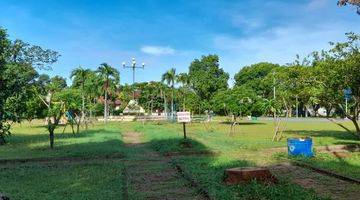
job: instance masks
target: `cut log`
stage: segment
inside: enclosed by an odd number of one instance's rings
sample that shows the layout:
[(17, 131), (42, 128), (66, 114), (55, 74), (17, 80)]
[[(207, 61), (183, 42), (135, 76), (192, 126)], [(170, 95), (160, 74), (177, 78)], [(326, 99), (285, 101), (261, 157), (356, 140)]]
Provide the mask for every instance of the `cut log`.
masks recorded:
[(265, 183), (277, 183), (277, 178), (272, 174), (271, 174), (270, 170), (266, 168), (252, 167), (246, 167), (244, 168), (236, 168), (226, 169), (225, 172), (224, 183), (228, 185), (246, 183), (250, 182), (254, 180)]

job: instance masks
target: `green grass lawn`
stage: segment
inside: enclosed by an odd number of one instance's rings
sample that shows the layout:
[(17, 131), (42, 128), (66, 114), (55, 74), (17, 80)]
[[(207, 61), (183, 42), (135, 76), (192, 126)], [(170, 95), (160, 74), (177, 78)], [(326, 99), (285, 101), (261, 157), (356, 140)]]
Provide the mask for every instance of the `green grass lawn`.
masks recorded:
[[(301, 158), (303, 157), (295, 158), (291, 158), (291, 160), (294, 160), (304, 162), (307, 164), (314, 166), (321, 169), (324, 169), (340, 174), (360, 180), (360, 152), (353, 152), (348, 154), (349, 157), (341, 158), (339, 158), (335, 156), (331, 153), (317, 153), (315, 157), (311, 158)], [(279, 156), (282, 157), (287, 157), (287, 156), (283, 154)]]
[(11, 199), (28, 200), (40, 199), (43, 200), (51, 200), (74, 199), (78, 200), (97, 199), (122, 199), (122, 192), (121, 188), (123, 185), (122, 173), (123, 169), (122, 163), (118, 161), (103, 161), (83, 164), (85, 163), (59, 164), (29, 164), (17, 166), (0, 166), (0, 191), (8, 194)]
[[(96, 123), (79, 134), (72, 134), (69, 126), (62, 135), (63, 127), (59, 127), (56, 132), (54, 149), (49, 149), (49, 140), (47, 131), (41, 122), (37, 121), (30, 126), (28, 123), (16, 124), (12, 128), (12, 134), (9, 138), (9, 143), (0, 147), (0, 159), (67, 157), (102, 157), (110, 155), (123, 155), (125, 159), (134, 159), (132, 149), (124, 145), (122, 134), (131, 131), (142, 133), (140, 139), (145, 145), (141, 151), (157, 150), (161, 153), (207, 152), (211, 151), (216, 153), (216, 156), (195, 155), (173, 157), (172, 163), (183, 168), (185, 174), (198, 182), (201, 187), (205, 189), (213, 199), (272, 199), (278, 197), (278, 199), (318, 199), (314, 192), (291, 183), (280, 177), (280, 185), (266, 185), (255, 183), (238, 186), (227, 186), (222, 183), (222, 176), (225, 169), (230, 167), (253, 166), (264, 166), (282, 162), (287, 158), (286, 153), (278, 153), (276, 149), (280, 147), (286, 147), (286, 138), (308, 136), (313, 138), (315, 146), (355, 143), (359, 144), (358, 139), (331, 122), (289, 122), (283, 140), (279, 142), (272, 142), (273, 126), (272, 121), (263, 121), (253, 122), (241, 121), (233, 135), (229, 135), (230, 125), (216, 121), (209, 124), (195, 123), (187, 125), (188, 135), (191, 147), (182, 147), (182, 125), (177, 123), (155, 122), (147, 122), (109, 123), (105, 125), (101, 123)], [(97, 161), (92, 162), (64, 164), (58, 163), (48, 165), (40, 164), (24, 164), (8, 167), (7, 165), (0, 167), (0, 192), (12, 194), (13, 199), (34, 199), (36, 194), (41, 194), (41, 199), (62, 199), (66, 194), (72, 199), (121, 199), (121, 189), (123, 185), (121, 178), (124, 166), (121, 160), (113, 161), (107, 160), (103, 162)], [(318, 153), (315, 158), (303, 160), (304, 162), (356, 178), (360, 178), (360, 156), (355, 151), (349, 158), (339, 159), (329, 154)], [(352, 123), (345, 122), (345, 126), (352, 128)], [(19, 188), (23, 189), (21, 194)]]
[(30, 158), (47, 157), (90, 157), (117, 154), (122, 154), (122, 143), (120, 129), (118, 125), (111, 123), (105, 126), (102, 124), (96, 124), (83, 131), (78, 134), (72, 134), (71, 131), (70, 126), (67, 126), (65, 132), (62, 133), (64, 127), (60, 126), (55, 130), (55, 149), (49, 149), (49, 135), (45, 127), (39, 120), (30, 125), (26, 122), (13, 125), (12, 130), (12, 134), (9, 139), (9, 143), (0, 147), (0, 159)]
[[(181, 124), (171, 123), (134, 123), (134, 130), (140, 132), (144, 133), (144, 142), (149, 142), (154, 149), (162, 153), (175, 152), (202, 151), (214, 151), (221, 155), (215, 158), (196, 156), (178, 157), (173, 160), (183, 167), (188, 174), (199, 182), (201, 186), (207, 189), (213, 199), (248, 199), (252, 197), (259, 199), (263, 198), (270, 199), (277, 197), (277, 199), (314, 199), (319, 198), (310, 191), (305, 191), (297, 185), (291, 184), (286, 181), (279, 185), (275, 186), (270, 186), (259, 185), (255, 183), (239, 187), (236, 186), (232, 187), (225, 186), (221, 181), (223, 173), (226, 168), (232, 167), (270, 165), (285, 161), (283, 159), (279, 160), (275, 150), (272, 148), (286, 147), (286, 138), (293, 137), (312, 137), (315, 146), (336, 145), (340, 144), (359, 143), (355, 136), (345, 131), (340, 127), (330, 122), (289, 122), (283, 140), (279, 142), (272, 142), (273, 125), (271, 121), (259, 122), (254, 123), (243, 121), (236, 128), (235, 134), (229, 135), (230, 125), (215, 122), (207, 125), (196, 123), (187, 125), (188, 135), (192, 144), (192, 148), (181, 148), (182, 128)], [(360, 159), (356, 152), (350, 158), (340, 161), (335, 157), (319, 153), (316, 158), (306, 159), (308, 164), (328, 169), (352, 177), (358, 178), (360, 173)], [(347, 122), (343, 124), (351, 129), (353, 124)], [(288, 158), (284, 152), (282, 158)]]
[[(271, 140), (274, 128), (272, 121), (256, 122), (255, 123), (243, 121), (236, 127), (236, 133), (232, 135), (229, 134), (230, 126), (226, 124), (215, 122), (206, 125), (199, 123), (187, 124), (187, 130), (189, 138), (193, 141), (193, 148), (190, 150), (207, 150), (219, 152), (234, 159), (245, 159), (260, 165), (267, 165), (278, 161), (271, 156), (275, 152), (271, 149), (281, 147), (287, 147), (286, 138), (291, 137), (303, 137), (308, 136), (313, 138), (314, 146), (337, 145), (339, 144), (360, 143), (355, 136), (345, 131), (338, 126), (330, 122), (289, 122), (287, 126), (287, 130), (284, 134), (284, 138), (279, 142), (272, 142)], [(159, 125), (156, 123), (133, 123), (134, 130), (144, 133), (144, 141), (151, 143), (154, 148), (163, 153), (177, 151), (184, 151), (188, 150), (180, 147), (178, 143), (183, 136), (181, 124), (173, 123), (162, 123)], [(349, 122), (343, 124), (351, 129), (353, 125)]]
[[(360, 144), (359, 140), (353, 135), (345, 131), (337, 125), (330, 122), (289, 122), (287, 126), (287, 130), (284, 134), (284, 138), (279, 142), (272, 142), (271, 140), (273, 129), (272, 121), (256, 122), (255, 123), (243, 121), (236, 128), (236, 133), (229, 136), (229, 125), (214, 122), (206, 126), (204, 124), (196, 123), (187, 125), (188, 135), (192, 142), (193, 146), (190, 150), (204, 151), (205, 150), (219, 152), (224, 156), (234, 161), (240, 160), (244, 160), (253, 165), (268, 165), (284, 161), (278, 159), (273, 148), (286, 147), (286, 138), (293, 137), (303, 137), (308, 136), (313, 138), (314, 146), (320, 146), (346, 144)], [(148, 123), (144, 124), (136, 123), (133, 128), (137, 131), (145, 133), (144, 139), (152, 144), (153, 148), (163, 153), (169, 152), (188, 151), (190, 149), (182, 148), (179, 144), (182, 137), (182, 124), (170, 123), (164, 123), (160, 125), (153, 123)], [(360, 170), (360, 158), (359, 153), (352, 153), (350, 158), (338, 159), (334, 155), (326, 153), (319, 153), (313, 158), (303, 160), (309, 164), (333, 171), (350, 177), (359, 178)], [(350, 129), (354, 128), (349, 121), (343, 124)], [(284, 152), (282, 158), (287, 157)]]
[(290, 199), (301, 199), (305, 200), (316, 199), (322, 199), (311, 190), (307, 190), (297, 185), (281, 179), (279, 184), (264, 184), (253, 182), (249, 184), (245, 184), (229, 186), (225, 185), (222, 181), (224, 174), (223, 175), (225, 169), (236, 167), (243, 167), (254, 166), (254, 164), (245, 160), (236, 160), (230, 159), (225, 156), (220, 156), (215, 158), (203, 157), (183, 157), (175, 159), (175, 163), (182, 166), (187, 175), (195, 179), (202, 188), (204, 188), (212, 199), (232, 200), (235, 199), (281, 199), (285, 200)]

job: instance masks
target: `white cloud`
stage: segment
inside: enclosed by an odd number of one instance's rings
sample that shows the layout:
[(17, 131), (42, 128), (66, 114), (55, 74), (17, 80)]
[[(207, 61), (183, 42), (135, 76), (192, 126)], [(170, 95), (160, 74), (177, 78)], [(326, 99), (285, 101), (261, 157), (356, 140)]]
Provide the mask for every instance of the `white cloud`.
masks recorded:
[(307, 5), (307, 9), (310, 10), (315, 10), (320, 9), (325, 7), (328, 2), (328, 0), (310, 0), (310, 1)]
[(167, 46), (142, 46), (140, 50), (144, 53), (157, 56), (162, 55), (173, 55), (175, 53), (175, 49), (172, 48)]
[[(234, 59), (237, 59), (238, 63), (253, 63), (261, 61), (269, 61), (284, 64), (290, 62), (292, 62), (296, 55), (298, 54), (303, 57), (314, 51), (329, 48), (328, 42), (333, 41), (342, 41), (346, 38), (344, 33), (348, 31), (350, 25), (340, 24), (332, 23), (334, 24), (324, 24), (320, 26), (289, 26), (274, 28), (262, 33), (252, 35), (249, 37), (237, 37), (226, 35), (220, 35), (214, 38), (214, 46), (225, 54)], [(359, 31), (360, 29), (354, 30), (355, 28), (351, 31)]]
[(242, 15), (235, 15), (231, 16), (231, 21), (233, 25), (240, 28), (249, 29), (253, 29), (260, 28), (263, 24), (263, 22), (261, 18), (255, 18), (245, 17)]

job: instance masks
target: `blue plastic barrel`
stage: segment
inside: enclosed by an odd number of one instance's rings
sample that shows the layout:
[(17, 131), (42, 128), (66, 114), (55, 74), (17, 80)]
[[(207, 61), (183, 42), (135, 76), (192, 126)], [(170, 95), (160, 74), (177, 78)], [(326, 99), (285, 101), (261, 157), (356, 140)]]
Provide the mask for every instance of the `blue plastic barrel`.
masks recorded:
[(296, 156), (301, 155), (307, 157), (311, 157), (314, 155), (313, 150), (313, 143), (311, 138), (288, 138), (287, 140), (288, 150), (288, 154), (292, 156)]

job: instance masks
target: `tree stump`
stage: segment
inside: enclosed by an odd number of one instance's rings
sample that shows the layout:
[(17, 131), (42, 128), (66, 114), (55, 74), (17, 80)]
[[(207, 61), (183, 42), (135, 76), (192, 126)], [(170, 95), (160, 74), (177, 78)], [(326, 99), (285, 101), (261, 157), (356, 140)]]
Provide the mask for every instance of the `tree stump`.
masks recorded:
[(0, 200), (10, 200), (10, 198), (6, 196), (5, 195), (0, 193)]
[(254, 180), (265, 183), (277, 183), (277, 179), (274, 175), (273, 176), (269, 170), (270, 169), (255, 167), (247, 167), (243, 168), (236, 168), (226, 169), (224, 175), (224, 183), (228, 185), (238, 184), (242, 183), (246, 183), (250, 182)]

